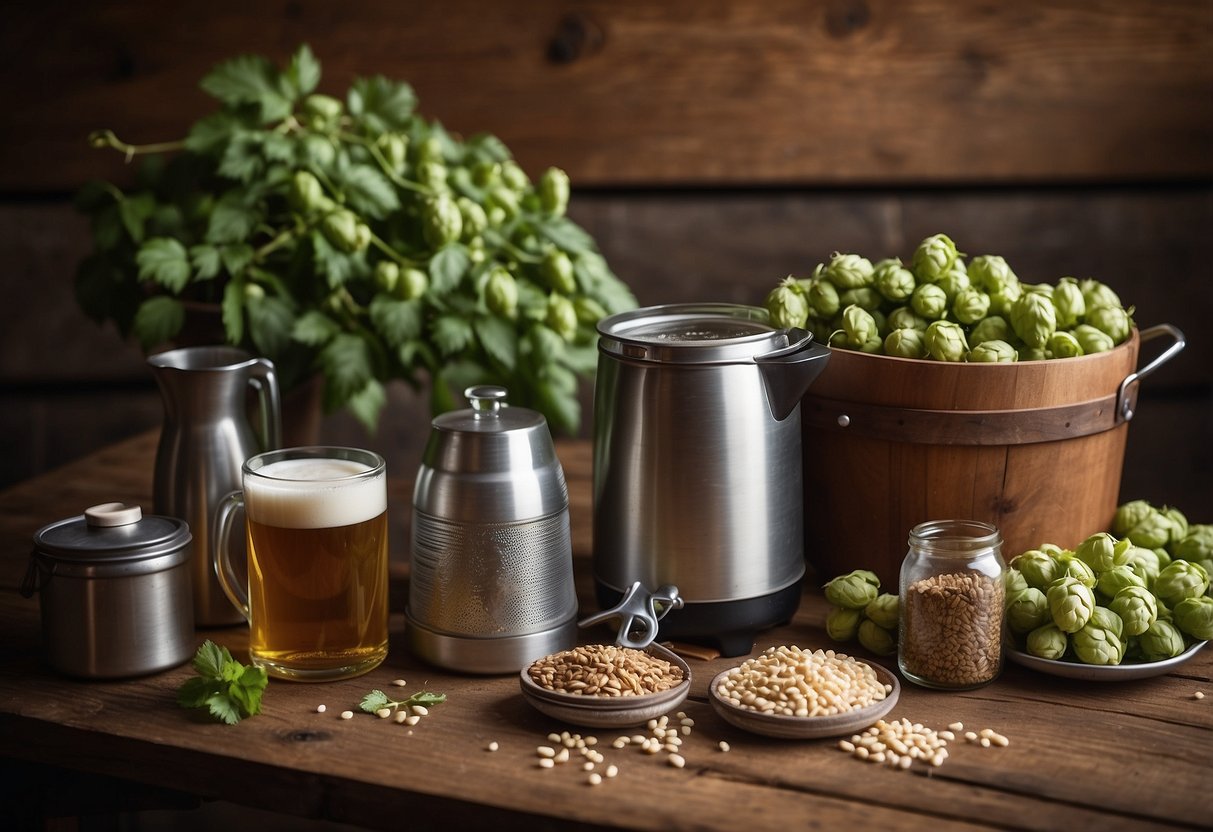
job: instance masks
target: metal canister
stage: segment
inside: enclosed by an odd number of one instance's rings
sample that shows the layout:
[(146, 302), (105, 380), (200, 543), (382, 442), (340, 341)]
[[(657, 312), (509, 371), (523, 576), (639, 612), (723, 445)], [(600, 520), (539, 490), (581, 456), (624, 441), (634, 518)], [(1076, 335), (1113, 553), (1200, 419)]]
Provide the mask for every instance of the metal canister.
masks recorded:
[(143, 517), (141, 507), (114, 502), (93, 506), (80, 515), (49, 524), (36, 533), (22, 592), (27, 597), (39, 593), (45, 658), (52, 667), (68, 675), (102, 679), (132, 677), (158, 672), (185, 663), (195, 651), (189, 562), (191, 534), (184, 520), (154, 515)]
[(573, 576), (567, 485), (543, 414), (525, 408), (505, 406), (506, 389), (485, 384), (464, 391), (472, 407), (435, 417), (416, 483), (413, 505), (410, 592), (406, 612), (411, 647), (418, 656), (438, 666), (471, 673), (514, 673), (537, 658), (575, 645), (577, 637), (577, 602)]

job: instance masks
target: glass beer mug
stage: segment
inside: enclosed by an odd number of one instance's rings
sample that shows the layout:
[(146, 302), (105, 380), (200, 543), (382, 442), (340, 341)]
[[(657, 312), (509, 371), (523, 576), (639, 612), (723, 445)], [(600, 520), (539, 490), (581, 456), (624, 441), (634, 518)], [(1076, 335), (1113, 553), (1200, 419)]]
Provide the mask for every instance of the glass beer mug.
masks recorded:
[[(306, 447), (271, 451), (251, 457), (242, 466), (242, 492), (231, 493), (220, 503), (215, 520), (215, 569), (224, 592), (250, 622), (249, 650), (251, 661), (276, 677), (307, 681), (324, 681), (361, 675), (382, 663), (388, 648), (388, 563), (385, 461), (372, 451), (332, 447)], [(248, 556), (247, 587), (240, 580), (232, 564), (229, 546), (236, 509), (244, 506)]]

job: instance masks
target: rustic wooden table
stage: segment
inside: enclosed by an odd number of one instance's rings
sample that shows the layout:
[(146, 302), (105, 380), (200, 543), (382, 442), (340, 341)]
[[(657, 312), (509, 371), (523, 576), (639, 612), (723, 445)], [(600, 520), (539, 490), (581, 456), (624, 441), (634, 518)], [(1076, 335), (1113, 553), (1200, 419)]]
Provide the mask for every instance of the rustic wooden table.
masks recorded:
[[(17, 594), (36, 529), (104, 500), (125, 500), (149, 507), (155, 435), (144, 435), (0, 493), (0, 749), (10, 802), (34, 787), (85, 803), (142, 794), (215, 798), (296, 815), (382, 828), (510, 828), (603, 827), (644, 830), (703, 829), (977, 828), (1056, 829), (1208, 828), (1213, 822), (1213, 650), (1206, 649), (1178, 671), (1157, 678), (1119, 683), (1069, 682), (1010, 665), (994, 684), (966, 693), (937, 693), (906, 684), (894, 714), (939, 729), (958, 720), (973, 730), (990, 727), (1011, 738), (1009, 748), (986, 748), (956, 740), (944, 765), (897, 770), (862, 762), (840, 752), (832, 740), (782, 741), (745, 734), (718, 720), (705, 699), (709, 679), (738, 660), (692, 661), (693, 687), (684, 709), (697, 723), (684, 745), (685, 769), (632, 748), (611, 749), (617, 731), (576, 729), (543, 716), (521, 699), (516, 678), (456, 676), (422, 665), (403, 648), (402, 621), (408, 482), (395, 481), (390, 497), (395, 515), (392, 650), (384, 666), (359, 679), (316, 685), (271, 681), (261, 715), (231, 727), (202, 721), (175, 705), (175, 690), (190, 673), (188, 666), (134, 681), (97, 683), (62, 678), (42, 664), (37, 600)], [(337, 714), (398, 677), (450, 697), (413, 729), (363, 714), (345, 722)], [(535, 750), (550, 732), (595, 733), (619, 776), (593, 788), (579, 767), (538, 768)], [(582, 442), (559, 446), (569, 480), (579, 588), (585, 609), (592, 609), (587, 571), (590, 527), (589, 448)], [(823, 630), (825, 602), (811, 587), (791, 625), (761, 634), (755, 650), (772, 645), (830, 646)], [(199, 632), (242, 653), (247, 637), (239, 627)]]

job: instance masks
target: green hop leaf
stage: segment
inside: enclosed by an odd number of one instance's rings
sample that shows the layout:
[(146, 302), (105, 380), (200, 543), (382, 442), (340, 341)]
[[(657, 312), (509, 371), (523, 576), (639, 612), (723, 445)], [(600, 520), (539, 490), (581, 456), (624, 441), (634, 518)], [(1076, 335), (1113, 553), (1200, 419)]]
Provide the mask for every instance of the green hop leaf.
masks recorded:
[(136, 255), (136, 262), (140, 279), (151, 280), (178, 294), (188, 283), (191, 272), (187, 249), (176, 239), (157, 237), (148, 240), (141, 245)]

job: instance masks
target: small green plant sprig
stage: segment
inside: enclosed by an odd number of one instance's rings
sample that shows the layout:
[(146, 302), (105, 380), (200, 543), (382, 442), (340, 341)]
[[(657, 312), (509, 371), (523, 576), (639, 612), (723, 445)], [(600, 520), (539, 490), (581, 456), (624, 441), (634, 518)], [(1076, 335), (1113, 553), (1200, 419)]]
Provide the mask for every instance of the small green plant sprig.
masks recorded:
[(417, 388), (428, 383), (435, 412), (456, 407), (456, 392), (475, 382), (507, 385), (513, 403), (540, 409), (556, 429), (574, 430), (579, 422), (578, 377), (592, 375), (596, 364), (596, 323), (603, 315), (635, 306), (633, 295), (610, 269), (590, 235), (566, 216), (570, 182), (561, 169), (548, 168), (534, 184), (498, 138), (482, 133), (464, 141), (416, 113), (416, 98), (409, 84), (379, 76), (356, 79), (341, 100), (318, 92), (322, 67), (306, 44), (281, 69), (262, 56), (240, 56), (220, 64), (200, 82), (221, 108), (195, 123), (183, 140), (135, 146), (106, 130), (91, 135), (91, 145), (145, 159), (130, 190), (99, 181), (82, 188), (76, 204), (92, 221), (94, 251), (77, 270), (77, 298), (84, 312), (150, 348), (178, 337), (192, 301), (219, 308), (225, 340), (273, 359), (286, 389), (317, 372), (324, 377), (327, 410), (348, 406), (369, 429), (376, 427), (388, 380), (400, 379)]
[(178, 703), (185, 708), (207, 708), (212, 717), (227, 724), (236, 724), (243, 718), (253, 716), (260, 712), (262, 696), (269, 680), (264, 668), (244, 665), (233, 658), (227, 648), (208, 640), (201, 645), (192, 661), (192, 666), (198, 675), (188, 678), (178, 690)]

